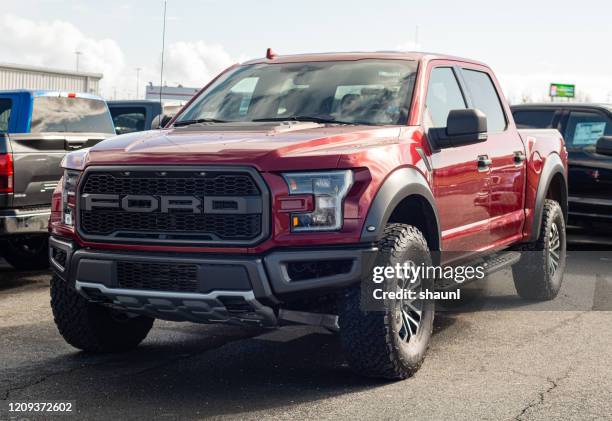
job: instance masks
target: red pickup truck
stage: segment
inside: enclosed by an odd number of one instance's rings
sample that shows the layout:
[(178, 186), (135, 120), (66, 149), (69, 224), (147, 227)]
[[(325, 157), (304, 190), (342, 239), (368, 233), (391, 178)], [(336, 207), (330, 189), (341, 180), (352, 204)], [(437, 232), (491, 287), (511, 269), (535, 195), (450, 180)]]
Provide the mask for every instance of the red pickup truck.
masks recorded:
[[(471, 60), (431, 54), (388, 52), (277, 56), (269, 51), (265, 58), (233, 66), (219, 75), (179, 112), (165, 129), (117, 136), (86, 150), (69, 154), (64, 161), (65, 174), (52, 200), (50, 256), (54, 272), (51, 289), (53, 314), (61, 335), (74, 347), (91, 352), (110, 352), (134, 348), (145, 338), (155, 318), (206, 323), (235, 323), (274, 327), (286, 322), (317, 324), (338, 331), (350, 365), (360, 374), (395, 379), (412, 375), (421, 365), (432, 333), (434, 306), (433, 300), (386, 300), (382, 311), (366, 311), (359, 300), (375, 266), (389, 266), (404, 262), (441, 265), (438, 252), (452, 252), (454, 261), (486, 260), (490, 269), (512, 266), (518, 295), (531, 300), (552, 300), (560, 289), (565, 263), (565, 221), (567, 213), (567, 155), (561, 134), (555, 130), (517, 130), (496, 79), (488, 66)], [(433, 280), (412, 285), (431, 289)], [(390, 279), (392, 291), (400, 281)]]

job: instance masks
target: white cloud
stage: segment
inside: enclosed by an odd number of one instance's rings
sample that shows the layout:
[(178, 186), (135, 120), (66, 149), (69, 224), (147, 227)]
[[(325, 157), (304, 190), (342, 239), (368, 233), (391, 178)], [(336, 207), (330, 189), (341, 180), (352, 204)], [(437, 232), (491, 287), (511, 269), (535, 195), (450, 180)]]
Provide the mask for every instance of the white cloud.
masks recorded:
[[(126, 63), (125, 55), (117, 41), (110, 39), (96, 39), (88, 36), (70, 22), (57, 20), (49, 21), (36, 21), (8, 14), (0, 15), (0, 25), (3, 29), (3, 34), (0, 38), (0, 61), (74, 70), (76, 63), (75, 51), (82, 52), (79, 59), (79, 70), (104, 74), (101, 84), (101, 94), (108, 98), (114, 97), (116, 92), (117, 98), (135, 98), (136, 88), (136, 67), (141, 67), (139, 92), (142, 98), (144, 92), (144, 86), (150, 81), (157, 85), (160, 80), (160, 55), (153, 55), (150, 63)], [(219, 72), (237, 61), (222, 46), (209, 44), (199, 40), (174, 42), (166, 46), (164, 73), (164, 82), (171, 86), (179, 85), (194, 87), (201, 87)]]
[(3, 34), (0, 38), (0, 56), (3, 61), (21, 64), (26, 64), (68, 69), (74, 70), (76, 65), (75, 51), (82, 52), (79, 61), (79, 70), (105, 74), (100, 86), (107, 93), (111, 87), (115, 85), (125, 65), (124, 55), (118, 44), (113, 39), (105, 39), (97, 40), (87, 36), (71, 23), (59, 20), (38, 22), (12, 15), (6, 14), (0, 17), (0, 25), (3, 29)]
[(201, 87), (221, 71), (233, 64), (237, 62), (221, 45), (209, 45), (203, 41), (187, 42), (180, 41), (170, 44), (166, 49), (164, 69), (164, 81), (171, 85), (181, 82), (184, 86), (197, 87)]

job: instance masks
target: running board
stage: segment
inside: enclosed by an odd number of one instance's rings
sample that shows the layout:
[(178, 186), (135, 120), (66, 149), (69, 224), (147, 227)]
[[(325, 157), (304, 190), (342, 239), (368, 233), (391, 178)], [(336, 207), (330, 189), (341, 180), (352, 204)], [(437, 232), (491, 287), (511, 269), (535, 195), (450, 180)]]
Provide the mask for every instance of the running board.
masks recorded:
[[(517, 251), (505, 251), (503, 252), (499, 252), (470, 261), (461, 266), (483, 267), (485, 276), (489, 276), (494, 273), (512, 266), (520, 261), (521, 257), (521, 253)], [(436, 281), (436, 290), (443, 290), (457, 287), (463, 285), (469, 281), (464, 282), (460, 284), (451, 279), (449, 280), (444, 280)]]

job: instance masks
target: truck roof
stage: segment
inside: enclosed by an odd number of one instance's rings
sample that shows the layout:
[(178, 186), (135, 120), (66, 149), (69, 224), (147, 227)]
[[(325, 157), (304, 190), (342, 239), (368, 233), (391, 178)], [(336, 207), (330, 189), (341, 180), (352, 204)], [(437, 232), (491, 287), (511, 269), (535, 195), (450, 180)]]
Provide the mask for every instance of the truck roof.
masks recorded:
[(97, 95), (89, 93), (68, 91), (47, 90), (37, 89), (15, 89), (13, 90), (0, 90), (0, 94), (20, 94), (27, 95), (35, 97), (42, 96), (66, 96), (70, 93), (74, 93), (77, 97), (82, 98), (87, 98), (99, 100), (103, 100), (103, 98)]
[(512, 105), (511, 108), (516, 109), (539, 108), (553, 108), (557, 109), (572, 108), (585, 108), (594, 109), (592, 108), (603, 109), (612, 112), (612, 104), (600, 103), (582, 103), (562, 102), (564, 103), (556, 102), (542, 102), (538, 103), (529, 103)]
[(369, 59), (388, 59), (421, 61), (442, 60), (449, 60), (484, 65), (484, 63), (470, 59), (441, 54), (424, 52), (394, 51), (377, 51), (373, 52), (337, 52), (315, 53), (288, 55), (275, 55), (273, 59), (263, 58), (253, 59), (242, 64), (280, 63), (324, 61), (345, 61)]

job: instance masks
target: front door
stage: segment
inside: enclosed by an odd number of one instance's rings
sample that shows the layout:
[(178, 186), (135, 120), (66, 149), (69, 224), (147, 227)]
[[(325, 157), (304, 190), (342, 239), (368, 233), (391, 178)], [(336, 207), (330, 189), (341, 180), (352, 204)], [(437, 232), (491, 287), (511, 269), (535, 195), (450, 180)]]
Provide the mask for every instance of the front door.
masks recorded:
[[(433, 171), (433, 191), (439, 213), (442, 235), (442, 250), (455, 252), (453, 258), (465, 257), (485, 247), (488, 243), (488, 230), (489, 185), (490, 179), (488, 171), (479, 170), (479, 160), (485, 152), (488, 142), (434, 151), (431, 156)], [(458, 82), (456, 69), (451, 66), (434, 67), (430, 73), (424, 114), (425, 126), (434, 128), (446, 126), (448, 114), (453, 109), (467, 109), (467, 102)]]

